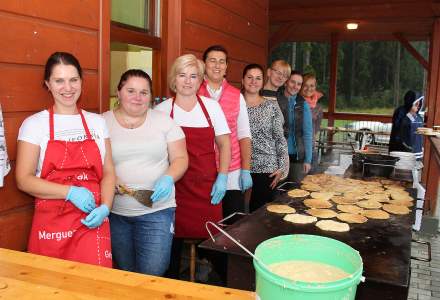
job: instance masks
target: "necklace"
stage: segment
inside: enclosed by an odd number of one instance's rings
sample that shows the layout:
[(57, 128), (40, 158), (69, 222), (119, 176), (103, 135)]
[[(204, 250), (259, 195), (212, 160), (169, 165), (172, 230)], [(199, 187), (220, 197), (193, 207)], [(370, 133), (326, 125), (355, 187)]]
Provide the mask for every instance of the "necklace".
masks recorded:
[(145, 122), (146, 114), (146, 113), (139, 117), (132, 117), (131, 119), (123, 114), (119, 108), (117, 111), (119, 116), (118, 120), (121, 125), (125, 128), (130, 129), (134, 129), (139, 127)]

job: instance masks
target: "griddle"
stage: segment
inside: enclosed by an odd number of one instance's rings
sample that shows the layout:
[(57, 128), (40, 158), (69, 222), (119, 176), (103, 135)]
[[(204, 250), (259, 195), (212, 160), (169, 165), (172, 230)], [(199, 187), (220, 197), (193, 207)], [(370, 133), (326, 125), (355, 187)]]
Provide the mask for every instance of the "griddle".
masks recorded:
[[(228, 227), (226, 231), (242, 243), (245, 247), (254, 252), (258, 244), (270, 238), (281, 235), (294, 234), (307, 234), (324, 236), (344, 242), (360, 252), (364, 265), (364, 272), (367, 282), (359, 285), (358, 294), (362, 292), (360, 287), (368, 282), (370, 288), (376, 286), (379, 291), (380, 299), (407, 299), (396, 297), (396, 298), (384, 296), (385, 288), (389, 292), (396, 288), (403, 294), (407, 293), (409, 285), (409, 278), (411, 239), (411, 228), (413, 221), (413, 215), (393, 215), (387, 220), (378, 220), (370, 219), (364, 224), (350, 224), (350, 231), (341, 233), (322, 231), (313, 224), (306, 224), (302, 225), (289, 223), (283, 220), (283, 215), (269, 212), (263, 206), (252, 214), (245, 217)], [(228, 258), (235, 257), (247, 258), (251, 261), (249, 256), (224, 236), (217, 234), (215, 244), (210, 240), (204, 241), (199, 247), (229, 254)], [(278, 195), (272, 204), (287, 204), (295, 208), (301, 214), (307, 209), (302, 202), (303, 198), (291, 198), (285, 193)], [(408, 190), (415, 200), (415, 189)], [(370, 299), (375, 292), (368, 290), (368, 294)], [(241, 263), (239, 259), (235, 259), (235, 263)], [(244, 284), (239, 286), (239, 288), (245, 288)], [(253, 285), (246, 288), (252, 290)]]

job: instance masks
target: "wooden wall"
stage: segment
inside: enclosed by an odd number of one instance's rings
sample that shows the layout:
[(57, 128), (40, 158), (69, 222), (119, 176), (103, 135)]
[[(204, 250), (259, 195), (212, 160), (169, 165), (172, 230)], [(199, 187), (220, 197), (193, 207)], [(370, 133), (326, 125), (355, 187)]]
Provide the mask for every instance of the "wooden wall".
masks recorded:
[(201, 59), (204, 50), (208, 47), (215, 44), (221, 44), (229, 51), (229, 63), (227, 73), (227, 80), (237, 86), (241, 84), (242, 71), (245, 65), (252, 63), (259, 63), (265, 66), (267, 61), (268, 29), (268, 0), (185, 0), (181, 2), (181, 33), (180, 46), (181, 54), (189, 53), (193, 53)]
[[(79, 60), (84, 70), (83, 92), (79, 104), (88, 110), (100, 111), (106, 108), (106, 102), (101, 99), (108, 99), (108, 66), (109, 44), (109, 15), (108, 0), (82, 0), (80, 4), (77, 0), (38, 0), (36, 1), (0, 1), (0, 46), (0, 102), (3, 108), (8, 154), (13, 166), (16, 154), (16, 141), (18, 130), (23, 120), (28, 116), (51, 105), (51, 99), (47, 91), (42, 88), (44, 65), (49, 55), (56, 51), (72, 52)], [(0, 247), (22, 250), (26, 248), (27, 240), (33, 212), (33, 201), (31, 197), (17, 190), (14, 178), (14, 169), (5, 179), (5, 186), (0, 189)]]

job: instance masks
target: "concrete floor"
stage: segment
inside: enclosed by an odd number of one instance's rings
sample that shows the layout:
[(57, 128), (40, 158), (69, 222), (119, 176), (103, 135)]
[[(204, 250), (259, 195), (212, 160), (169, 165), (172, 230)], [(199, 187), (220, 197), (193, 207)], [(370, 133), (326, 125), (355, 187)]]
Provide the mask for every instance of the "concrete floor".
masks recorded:
[[(432, 258), (431, 262), (423, 262), (415, 260), (411, 260), (411, 276), (408, 300), (440, 300), (440, 237), (438, 233), (436, 236), (430, 237), (422, 236), (415, 234), (414, 237), (423, 240), (431, 242), (431, 252)], [(422, 245), (413, 243), (412, 250), (412, 256), (427, 257), (428, 254), (426, 245)]]

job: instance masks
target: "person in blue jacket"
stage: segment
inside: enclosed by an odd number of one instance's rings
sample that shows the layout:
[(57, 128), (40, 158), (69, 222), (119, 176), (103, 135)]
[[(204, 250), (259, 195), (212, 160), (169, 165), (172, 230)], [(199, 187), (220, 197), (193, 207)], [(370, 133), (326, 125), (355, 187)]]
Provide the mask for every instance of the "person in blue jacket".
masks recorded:
[(284, 94), (288, 99), (287, 103), (279, 103), (285, 119), (285, 125), (287, 129), (285, 133), (288, 144), (288, 149), (290, 164), (288, 180), (299, 183), (309, 172), (311, 168), (313, 149), (313, 129), (312, 114), (309, 105), (299, 93), (303, 82), (303, 78), (302, 74), (295, 70), (291, 72), (289, 79), (286, 82), (284, 88)]
[(396, 108), (393, 114), (392, 121), (392, 127), (390, 136), (389, 147), (389, 152), (398, 151), (404, 151), (402, 143), (400, 139), (400, 134), (399, 134), (401, 126), (401, 121), (406, 115), (408, 111), (407, 107), (411, 107), (412, 103), (418, 98), (419, 98), (415, 91), (409, 89), (404, 96), (404, 104)]
[(411, 102), (405, 102), (405, 108), (407, 112), (405, 116), (402, 120), (400, 125), (399, 136), (401, 142), (400, 151), (411, 152), (415, 154), (416, 159), (421, 159), (423, 156), (423, 140), (422, 135), (416, 133), (418, 127), (423, 127), (424, 121), (419, 112), (423, 105), (423, 95), (415, 99)]

